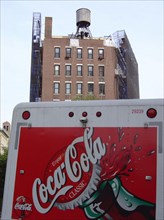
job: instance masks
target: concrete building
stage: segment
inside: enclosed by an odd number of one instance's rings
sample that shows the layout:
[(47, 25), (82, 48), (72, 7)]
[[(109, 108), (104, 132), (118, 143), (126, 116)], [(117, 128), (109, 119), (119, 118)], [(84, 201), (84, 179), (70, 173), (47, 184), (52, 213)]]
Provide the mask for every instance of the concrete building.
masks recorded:
[[(52, 17), (45, 17), (45, 36), (41, 45), (40, 32), (40, 24), (41, 20), (38, 21), (34, 13), (33, 26), (32, 57), (31, 79), (30, 94), (30, 101), (50, 101), (69, 100), (90, 98), (99, 99), (122, 99), (139, 98), (138, 65), (126, 34), (125, 31), (117, 31), (109, 36), (97, 38), (93, 38), (89, 29), (90, 23), (90, 10), (83, 8), (76, 11), (76, 16), (77, 32), (74, 34), (66, 36), (52, 36)], [(34, 23), (37, 21), (38, 26)]]
[(3, 154), (4, 153), (4, 149), (8, 147), (8, 145), (10, 134), (10, 123), (6, 121), (6, 122), (3, 123), (3, 127), (4, 128), (0, 129), (0, 154)]

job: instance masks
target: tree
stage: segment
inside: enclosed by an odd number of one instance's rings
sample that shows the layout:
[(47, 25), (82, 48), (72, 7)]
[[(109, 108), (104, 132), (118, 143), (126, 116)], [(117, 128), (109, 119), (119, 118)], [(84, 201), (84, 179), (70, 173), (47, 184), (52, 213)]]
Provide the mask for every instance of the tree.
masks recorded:
[(8, 148), (6, 148), (5, 147), (4, 152), (3, 154), (0, 154), (0, 212), (2, 208), (2, 202), (3, 196), (4, 186), (5, 178), (6, 168), (8, 153)]
[(92, 94), (88, 94), (87, 96), (79, 95), (76, 96), (74, 100), (76, 101), (81, 100), (98, 100), (98, 98)]

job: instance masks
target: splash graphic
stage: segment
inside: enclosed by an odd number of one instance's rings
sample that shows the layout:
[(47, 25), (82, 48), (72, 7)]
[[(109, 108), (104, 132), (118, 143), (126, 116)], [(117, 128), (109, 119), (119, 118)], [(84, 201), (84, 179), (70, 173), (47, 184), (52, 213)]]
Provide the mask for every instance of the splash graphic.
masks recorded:
[[(12, 218), (24, 218), (28, 217), (29, 220), (37, 219), (41, 220), (54, 218), (63, 220), (70, 219), (74, 219), (77, 215), (79, 220), (89, 219), (110, 220), (132, 220), (136, 219), (143, 220), (155, 220), (156, 187), (157, 127), (141, 128), (128, 128), (124, 127), (114, 128), (109, 128), (97, 127), (95, 128), (30, 128), (22, 128), (19, 150), (17, 169), (17, 173), (15, 185), (14, 200)], [(24, 175), (19, 175), (22, 168), (26, 171)], [(32, 198), (32, 202), (28, 202), (27, 198)], [(29, 163), (26, 158), (30, 158), (30, 167)], [(20, 191), (24, 196), (20, 197)], [(42, 161), (42, 163), (37, 163), (37, 161)]]
[[(92, 197), (88, 200), (80, 207), (84, 209), (85, 214), (88, 219), (104, 219), (117, 220), (119, 217), (119, 220), (128, 218), (129, 219), (151, 220), (155, 219), (155, 204), (151, 201), (142, 200), (144, 192), (140, 198), (134, 195), (136, 194), (136, 190), (132, 189), (136, 186), (135, 180), (130, 177), (137, 172), (142, 172), (142, 180), (136, 180), (144, 183), (148, 180), (152, 181), (152, 176), (146, 176), (144, 172), (144, 160), (147, 161), (153, 159), (147, 157), (155, 156), (156, 152), (155, 147), (147, 151), (147, 149), (139, 144), (140, 138), (139, 134), (135, 132), (129, 139), (129, 134), (122, 128), (118, 128), (118, 136), (119, 137), (115, 138), (115, 142), (112, 142), (111, 136), (110, 136), (106, 155), (101, 159), (100, 164), (102, 169), (101, 176), (102, 181), (97, 191), (93, 193)], [(133, 194), (124, 187), (123, 184), (126, 186), (129, 180), (133, 188), (131, 187)], [(128, 141), (131, 138), (132, 141)]]

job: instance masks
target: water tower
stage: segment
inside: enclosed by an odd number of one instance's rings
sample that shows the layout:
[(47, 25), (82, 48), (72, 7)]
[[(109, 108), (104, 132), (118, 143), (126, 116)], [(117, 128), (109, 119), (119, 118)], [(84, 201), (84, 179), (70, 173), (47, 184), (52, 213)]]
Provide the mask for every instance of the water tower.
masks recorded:
[(89, 29), (90, 23), (91, 25), (90, 13), (91, 13), (89, 9), (85, 8), (81, 8), (76, 11), (76, 22), (77, 30), (75, 36), (75, 37), (83, 39), (90, 38), (92, 37), (91, 33)]

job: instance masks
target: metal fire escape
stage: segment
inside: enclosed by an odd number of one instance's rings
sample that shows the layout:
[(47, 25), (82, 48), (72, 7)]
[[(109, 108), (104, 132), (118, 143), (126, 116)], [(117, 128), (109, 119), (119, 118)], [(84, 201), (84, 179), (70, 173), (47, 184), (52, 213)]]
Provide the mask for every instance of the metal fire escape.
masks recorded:
[(125, 58), (126, 48), (122, 47), (123, 43), (123, 39), (125, 39), (125, 31), (118, 31), (114, 33), (112, 37), (116, 45), (117, 50), (116, 51), (118, 60), (117, 69), (116, 68), (118, 79), (117, 77), (118, 81), (119, 99), (128, 99), (127, 84), (127, 64)]
[(42, 76), (42, 56), (41, 37), (41, 13), (39, 13), (35, 12), (34, 14), (33, 12), (33, 17), (32, 36), (32, 45), (31, 64), (31, 73), (30, 92), (30, 102), (34, 102), (41, 101), (41, 94)]

